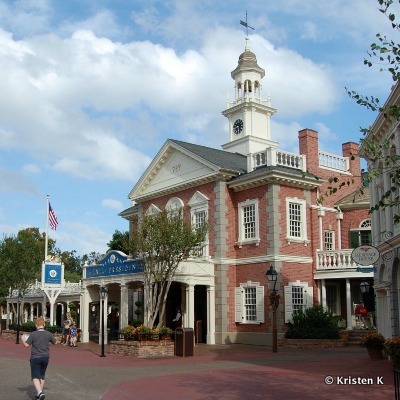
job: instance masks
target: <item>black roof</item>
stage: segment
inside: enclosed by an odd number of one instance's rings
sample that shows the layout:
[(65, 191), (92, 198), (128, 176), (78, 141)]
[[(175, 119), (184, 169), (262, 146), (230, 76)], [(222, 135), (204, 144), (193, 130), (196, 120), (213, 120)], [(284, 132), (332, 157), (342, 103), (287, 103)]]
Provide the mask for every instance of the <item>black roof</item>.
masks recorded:
[(170, 141), (177, 144), (187, 150), (220, 168), (235, 171), (239, 173), (247, 173), (247, 157), (241, 154), (237, 153), (233, 153), (208, 147), (185, 142), (176, 140), (170, 139)]

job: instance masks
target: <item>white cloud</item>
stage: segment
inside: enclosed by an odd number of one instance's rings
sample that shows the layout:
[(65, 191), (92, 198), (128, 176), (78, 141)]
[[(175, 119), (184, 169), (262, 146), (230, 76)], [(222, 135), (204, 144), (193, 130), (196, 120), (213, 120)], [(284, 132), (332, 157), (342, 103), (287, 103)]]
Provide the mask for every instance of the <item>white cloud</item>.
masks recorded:
[(39, 173), (41, 171), (38, 165), (34, 164), (25, 164), (24, 166), (23, 164), (22, 170), (24, 173), (35, 174)]
[(105, 199), (102, 201), (102, 205), (105, 207), (106, 207), (114, 209), (118, 211), (122, 211), (124, 208), (124, 206), (121, 201), (113, 199)]

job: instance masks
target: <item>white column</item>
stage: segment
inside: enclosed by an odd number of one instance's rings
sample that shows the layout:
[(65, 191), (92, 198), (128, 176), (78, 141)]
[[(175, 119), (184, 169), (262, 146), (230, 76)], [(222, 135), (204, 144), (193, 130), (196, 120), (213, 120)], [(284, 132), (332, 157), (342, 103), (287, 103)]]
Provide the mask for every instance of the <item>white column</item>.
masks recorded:
[(207, 287), (207, 344), (215, 344), (215, 288), (214, 286), (211, 286)]
[(338, 212), (336, 213), (337, 225), (337, 248), (338, 250), (342, 249), (342, 248), (341, 239), (342, 241), (341, 234), (341, 221), (343, 218), (343, 214), (342, 212)]
[(346, 301), (347, 321), (347, 328), (348, 330), (352, 330), (353, 329), (352, 316), (352, 308), (351, 295), (351, 291), (350, 280), (348, 279), (346, 279)]
[[(107, 320), (108, 300), (108, 296), (109, 295), (105, 296), (104, 303), (102, 300), (99, 294), (100, 309), (99, 334), (99, 343), (101, 346), (102, 340), (102, 336), (104, 333), (104, 344), (107, 344), (108, 340), (107, 329)], [(103, 329), (104, 327), (104, 331), (103, 333)], [(103, 286), (105, 285), (100, 285)]]
[(88, 291), (86, 287), (84, 287), (80, 295), (80, 320), (81, 338), (81, 342), (89, 342), (90, 329), (90, 325), (91, 311), (89, 308), (88, 297)]
[(129, 303), (128, 294), (128, 287), (125, 285), (121, 284), (120, 300), (119, 319), (119, 329), (128, 325), (128, 301)]
[(319, 248), (320, 250), (324, 250), (323, 235), (323, 229), (322, 218), (325, 214), (325, 212), (321, 207), (318, 211), (319, 230)]
[(194, 317), (194, 285), (191, 284), (186, 287), (187, 297), (186, 309), (187, 317), (187, 323), (186, 327), (195, 328)]
[(326, 297), (326, 284), (325, 279), (322, 279), (321, 282), (321, 303), (323, 307), (326, 311), (327, 308)]
[(10, 304), (7, 300), (6, 308), (7, 318), (6, 323), (6, 327), (7, 331), (9, 329), (10, 317)]

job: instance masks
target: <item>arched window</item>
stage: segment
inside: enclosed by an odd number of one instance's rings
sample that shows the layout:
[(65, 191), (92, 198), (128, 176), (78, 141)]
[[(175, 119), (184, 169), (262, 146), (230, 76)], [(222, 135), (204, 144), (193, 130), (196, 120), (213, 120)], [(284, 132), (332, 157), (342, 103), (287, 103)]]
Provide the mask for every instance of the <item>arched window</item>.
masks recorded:
[(184, 205), (183, 201), (180, 198), (176, 197), (172, 197), (168, 202), (166, 206), (166, 210), (172, 214), (178, 213), (179, 212), (183, 209)]

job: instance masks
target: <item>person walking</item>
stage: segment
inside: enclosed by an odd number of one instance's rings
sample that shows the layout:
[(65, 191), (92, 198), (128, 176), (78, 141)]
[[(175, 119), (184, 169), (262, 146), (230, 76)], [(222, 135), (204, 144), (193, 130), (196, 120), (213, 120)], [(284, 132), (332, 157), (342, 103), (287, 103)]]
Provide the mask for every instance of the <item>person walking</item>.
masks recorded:
[(73, 322), (73, 320), (70, 312), (67, 312), (66, 315), (66, 319), (64, 320), (63, 327), (62, 338), (63, 336), (62, 343), (63, 345), (68, 346), (70, 345), (70, 328)]
[(77, 347), (76, 343), (77, 341), (77, 329), (76, 322), (73, 322), (70, 328), (70, 347)]
[(26, 347), (31, 347), (31, 356), (30, 360), (31, 376), (34, 387), (37, 393), (34, 399), (42, 400), (46, 399), (43, 391), (45, 380), (45, 375), (49, 360), (49, 343), (56, 344), (56, 339), (51, 333), (45, 330), (45, 323), (44, 318), (40, 317), (35, 320), (36, 331), (32, 332), (26, 339), (24, 334), (21, 337), (22, 344)]

